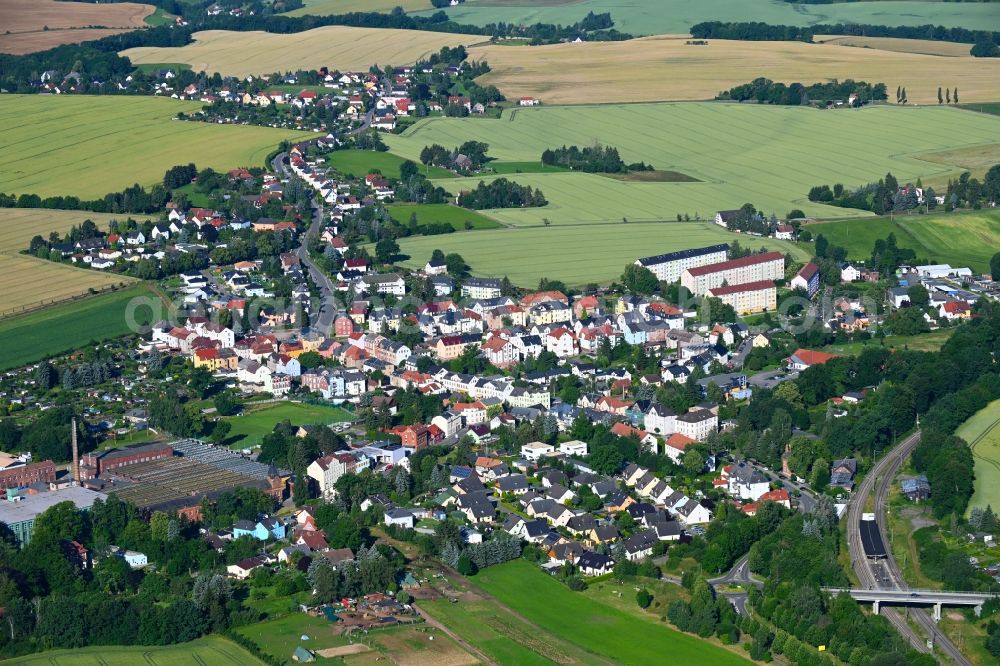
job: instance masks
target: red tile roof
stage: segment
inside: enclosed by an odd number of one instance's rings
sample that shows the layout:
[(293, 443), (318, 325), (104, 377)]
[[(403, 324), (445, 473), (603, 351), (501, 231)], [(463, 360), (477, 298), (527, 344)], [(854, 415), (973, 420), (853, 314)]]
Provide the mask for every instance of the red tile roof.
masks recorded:
[(708, 293), (714, 296), (754, 291), (759, 291), (776, 288), (774, 282), (770, 280), (763, 280), (749, 283), (717, 287), (709, 289)]
[(688, 273), (693, 276), (707, 275), (727, 270), (783, 259), (783, 255), (779, 252), (774, 251), (757, 255), (753, 255), (723, 262), (687, 269)]

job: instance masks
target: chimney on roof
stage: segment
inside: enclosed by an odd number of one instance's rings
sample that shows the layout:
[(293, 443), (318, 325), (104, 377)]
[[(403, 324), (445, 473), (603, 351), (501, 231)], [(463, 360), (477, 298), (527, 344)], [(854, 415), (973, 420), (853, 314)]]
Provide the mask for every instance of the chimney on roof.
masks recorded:
[(80, 480), (80, 471), (77, 432), (76, 419), (74, 416), (71, 420), (71, 437), (72, 459), (72, 478), (75, 483), (79, 484)]

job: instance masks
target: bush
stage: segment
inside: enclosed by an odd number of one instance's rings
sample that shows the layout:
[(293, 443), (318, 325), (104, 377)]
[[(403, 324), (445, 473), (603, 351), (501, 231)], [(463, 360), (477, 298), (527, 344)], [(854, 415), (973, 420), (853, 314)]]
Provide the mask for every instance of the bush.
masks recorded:
[(647, 608), (651, 605), (653, 598), (651, 594), (645, 589), (641, 589), (636, 595), (636, 601), (639, 607), (643, 609)]
[(465, 576), (474, 576), (478, 571), (478, 569), (473, 561), (466, 555), (462, 555), (456, 563), (456, 570), (461, 574)]

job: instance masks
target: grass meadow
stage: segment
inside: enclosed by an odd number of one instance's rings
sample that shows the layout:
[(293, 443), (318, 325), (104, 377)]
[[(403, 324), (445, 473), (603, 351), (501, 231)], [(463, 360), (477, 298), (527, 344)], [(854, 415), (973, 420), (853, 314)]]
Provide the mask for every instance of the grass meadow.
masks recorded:
[(486, 37), (473, 35), (340, 26), (329, 26), (292, 34), (277, 34), (258, 31), (246, 32), (212, 30), (195, 33), (194, 43), (179, 47), (137, 47), (121, 52), (135, 63), (177, 62), (190, 64), (194, 70), (241, 77), (289, 70), (314, 69), (324, 66), (341, 71), (355, 70), (366, 71), (375, 63), (381, 66), (410, 64), (447, 46), (469, 45), (485, 41)]
[(251, 447), (259, 444), (263, 437), (273, 431), (275, 424), (287, 419), (294, 425), (330, 424), (352, 420), (352, 415), (344, 410), (336, 407), (287, 402), (277, 402), (258, 407), (248, 406), (243, 414), (227, 418), (233, 426), (226, 443), (238, 448)]
[[(699, 182), (637, 182), (578, 172), (508, 173), (504, 177), (541, 189), (550, 203), (546, 207), (481, 211), (512, 229), (399, 240), (408, 266), (423, 265), (434, 248), (461, 253), (477, 275), (507, 275), (517, 284), (532, 286), (543, 276), (578, 284), (613, 280), (636, 257), (737, 239), (748, 245), (787, 249), (804, 259), (810, 250), (790, 244), (733, 235), (709, 223), (716, 211), (738, 207), (747, 201), (780, 217), (797, 208), (816, 218), (857, 218), (813, 227), (857, 258), (867, 257), (875, 240), (894, 230), (902, 246), (913, 246), (920, 256), (984, 269), (1000, 235), (1000, 223), (995, 212), (882, 220), (862, 211), (814, 204), (805, 197), (811, 185), (840, 182), (851, 188), (880, 178), (890, 171), (900, 180), (945, 180), (961, 171), (954, 166), (917, 157), (947, 149), (972, 148), (995, 142), (1000, 133), (1000, 118), (951, 108), (874, 107), (860, 110), (826, 111), (798, 108), (698, 103), (660, 103), (611, 106), (549, 107), (516, 110), (499, 120), (436, 118), (422, 120), (404, 134), (386, 138), (395, 154), (415, 159), (424, 146), (435, 142), (449, 147), (470, 139), (487, 142), (496, 165), (536, 163), (545, 147), (600, 142), (618, 147), (625, 162), (642, 161), (696, 178)], [(439, 181), (453, 193), (498, 176)], [(702, 223), (675, 223), (678, 214), (702, 219)]]
[(580, 20), (589, 12), (599, 13), (610, 12), (618, 30), (638, 35), (687, 33), (693, 24), (708, 20), (731, 21), (759, 21), (767, 23), (805, 26), (820, 23), (860, 23), (880, 25), (922, 25), (927, 24), (995, 30), (1000, 28), (1000, 15), (987, 3), (949, 3), (933, 1), (900, 0), (891, 2), (869, 1), (817, 5), (807, 4), (794, 4), (773, 0), (719, 0), (709, 3), (686, 0), (578, 0), (470, 0), (462, 5), (445, 9), (449, 18), (460, 23), (480, 25), (496, 22), (529, 24), (537, 22), (567, 24)]
[(991, 403), (971, 417), (955, 433), (971, 445), (975, 461), (974, 472), (975, 476), (974, 493), (968, 507), (1000, 506), (1000, 400)]
[(865, 259), (870, 256), (875, 241), (894, 233), (899, 246), (915, 250), (919, 260), (926, 260), (930, 263), (949, 263), (955, 266), (967, 266), (979, 272), (988, 270), (990, 257), (995, 253), (1000, 242), (1000, 211), (992, 210), (926, 215), (912, 215), (894, 218), (873, 218), (815, 223), (807, 226), (814, 236), (822, 234), (833, 244), (847, 248), (849, 259)]
[(402, 203), (388, 205), (387, 209), (391, 217), (405, 224), (409, 221), (411, 215), (415, 214), (419, 224), (436, 223), (448, 223), (458, 231), (466, 230), (466, 224), (471, 225), (471, 229), (495, 229), (501, 227), (499, 223), (477, 212), (449, 204), (409, 204)]
[[(144, 282), (128, 288), (51, 306), (25, 315), (0, 320), (0, 370), (23, 366), (54, 355), (71, 351), (91, 342), (97, 342), (122, 336), (132, 332), (126, 321), (126, 313), (133, 299), (140, 298), (155, 304), (159, 299)], [(135, 309), (136, 319), (153, 321), (162, 317), (162, 313), (150, 313), (147, 307)]]
[[(518, 560), (482, 570), (472, 582), (540, 628), (583, 649), (599, 658), (609, 658), (620, 664), (680, 664), (709, 663), (718, 666), (749, 663), (738, 655), (676, 630), (648, 615), (624, 611), (586, 595), (574, 592), (526, 561)], [(634, 595), (633, 587), (624, 587), (623, 593)]]
[(1000, 100), (1000, 63), (995, 59), (971, 57), (968, 45), (939, 42), (929, 44), (964, 48), (964, 55), (948, 57), (923, 53), (900, 52), (896, 42), (929, 43), (919, 40), (897, 40), (884, 48), (854, 48), (838, 44), (813, 44), (791, 41), (744, 41), (710, 40), (709, 45), (688, 45), (685, 38), (659, 36), (618, 42), (567, 43), (515, 49), (498, 43), (471, 48), (472, 57), (489, 61), (492, 70), (478, 80), (498, 86), (511, 100), (526, 95), (538, 97), (545, 104), (572, 104), (713, 99), (719, 92), (764, 76), (776, 81), (810, 83), (839, 79), (851, 79), (885, 83), (893, 91), (897, 85), (906, 87), (909, 104), (937, 104), (937, 87), (958, 88), (963, 102), (988, 102)]
[[(499, 162), (536, 162), (545, 148), (566, 145), (589, 145), (597, 141), (617, 147), (626, 162), (645, 161), (658, 169), (679, 171), (702, 182), (662, 183), (622, 182), (592, 174), (570, 173), (511, 174), (506, 177), (541, 188), (550, 202), (547, 207), (487, 212), (490, 216), (516, 226), (565, 223), (620, 222), (622, 217), (635, 220), (674, 219), (678, 213), (709, 219), (718, 210), (738, 207), (747, 201), (782, 216), (795, 207), (814, 217), (840, 217), (867, 213), (813, 204), (805, 198), (811, 185), (841, 182), (850, 188), (875, 180), (890, 171), (901, 181), (958, 174), (956, 167), (917, 159), (916, 154), (995, 143), (1000, 135), (1000, 118), (949, 108), (872, 107), (858, 110), (822, 111), (807, 108), (708, 103), (652, 103), (614, 106), (547, 107), (513, 110), (499, 120), (440, 118), (423, 119), (402, 135), (386, 137), (392, 151), (405, 158), (418, 158), (421, 148), (434, 142), (450, 147), (471, 139), (489, 143), (489, 154)], [(447, 182), (452, 191), (476, 184), (478, 179), (460, 179)]]
[(302, 138), (311, 134), (258, 127), (221, 125), (173, 120), (177, 112), (200, 110), (202, 103), (148, 97), (92, 96), (23, 96), (5, 95), (0, 102), (0, 124), (4, 129), (4, 150), (0, 152), (0, 182), (6, 192), (47, 195), (74, 195), (86, 198), (98, 198), (136, 183), (148, 186), (160, 181), (168, 168), (194, 160), (199, 168), (210, 167), (223, 171), (234, 167), (260, 165), (281, 140)]
[(430, 257), (434, 249), (461, 254), (470, 265), (474, 274), (488, 276), (508, 276), (513, 283), (525, 287), (534, 287), (542, 277), (563, 280), (569, 285), (580, 286), (593, 282), (606, 283), (618, 278), (627, 264), (640, 257), (682, 249), (736, 241), (745, 246), (757, 248), (763, 246), (791, 254), (801, 260), (808, 260), (809, 250), (790, 242), (731, 234), (713, 223), (699, 222), (684, 223), (665, 222), (661, 223), (597, 224), (491, 230), (399, 239), (401, 251), (411, 257), (401, 263), (412, 268), (422, 267)]
[(94, 646), (69, 650), (53, 650), (3, 661), (0, 664), (11, 666), (130, 666), (140, 663), (151, 666), (262, 666), (263, 662), (232, 642), (217, 636), (209, 636), (188, 643), (168, 646)]
[[(326, 164), (336, 169), (341, 173), (348, 176), (352, 175), (361, 178), (370, 173), (372, 169), (376, 169), (387, 177), (399, 179), (399, 168), (406, 160), (389, 152), (384, 152), (365, 150), (350, 149), (334, 151), (326, 156)], [(444, 168), (422, 165), (418, 160), (414, 160), (424, 175), (432, 179), (451, 178), (455, 176), (452, 172)]]

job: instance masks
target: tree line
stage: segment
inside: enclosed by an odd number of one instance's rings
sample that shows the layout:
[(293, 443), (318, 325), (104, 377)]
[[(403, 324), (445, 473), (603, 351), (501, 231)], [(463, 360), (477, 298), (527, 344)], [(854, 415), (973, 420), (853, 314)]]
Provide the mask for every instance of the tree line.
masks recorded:
[(586, 146), (581, 149), (575, 145), (552, 149), (546, 149), (540, 157), (543, 164), (553, 166), (558, 166), (590, 173), (622, 173), (630, 171), (652, 171), (653, 167), (642, 162), (627, 164), (621, 159), (617, 148), (610, 146), (603, 146), (597, 144), (593, 146)]
[(522, 185), (504, 178), (499, 178), (488, 183), (481, 181), (475, 189), (460, 193), (458, 199), (459, 206), (476, 210), (484, 209), (503, 208), (542, 207), (548, 203), (540, 189), (535, 189), (527, 185)]
[(888, 99), (886, 85), (882, 83), (871, 84), (867, 82), (848, 79), (842, 82), (835, 80), (825, 83), (816, 83), (808, 85), (796, 82), (788, 85), (762, 77), (745, 84), (734, 87), (719, 94), (716, 99), (723, 100), (744, 101), (753, 100), (763, 104), (786, 105), (808, 105), (814, 103), (828, 104), (834, 101), (842, 100), (846, 103), (852, 95), (856, 96), (853, 106), (860, 106), (875, 101), (884, 101)]
[(962, 28), (929, 25), (915, 26), (892, 26), (861, 24), (819, 24), (806, 27), (782, 25), (773, 25), (761, 22), (732, 22), (708, 21), (693, 25), (690, 30), (693, 37), (702, 39), (711, 38), (750, 41), (798, 41), (811, 42), (814, 35), (834, 34), (839, 35), (878, 37), (890, 37), (964, 43), (1000, 42), (1000, 33)]

